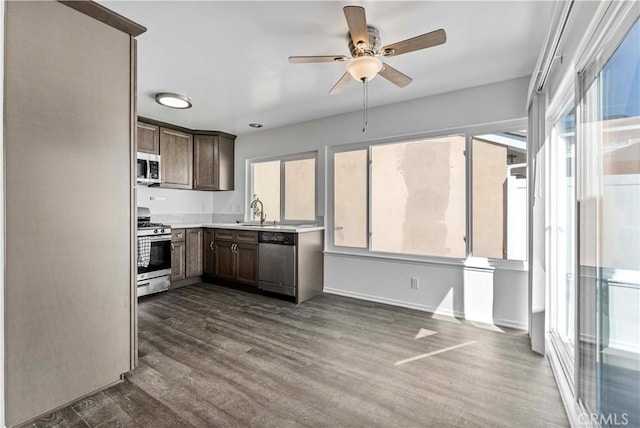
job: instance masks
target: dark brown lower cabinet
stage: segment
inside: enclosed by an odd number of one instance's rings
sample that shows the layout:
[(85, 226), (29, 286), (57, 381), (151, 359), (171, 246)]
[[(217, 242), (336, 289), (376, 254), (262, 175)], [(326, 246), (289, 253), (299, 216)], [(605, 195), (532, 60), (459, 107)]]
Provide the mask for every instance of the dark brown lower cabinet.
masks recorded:
[(203, 272), (203, 228), (190, 228), (188, 229), (173, 229), (172, 232), (171, 281), (175, 282), (194, 277), (201, 276)]
[(236, 244), (236, 282), (256, 286), (258, 285), (258, 245), (252, 244)]
[(235, 260), (234, 243), (226, 241), (216, 241), (214, 245), (216, 255), (215, 262), (215, 276), (221, 279), (231, 280), (231, 281), (235, 280)]
[(211, 277), (215, 275), (215, 262), (216, 258), (214, 234), (214, 229), (204, 229), (203, 234), (204, 238), (203, 247), (203, 275)]
[(257, 232), (222, 230), (216, 229), (214, 233), (215, 263), (215, 276), (222, 279), (253, 286), (258, 286), (258, 255)]
[(178, 241), (176, 242), (172, 242), (171, 249), (172, 252), (171, 257), (171, 281), (177, 281), (182, 280), (186, 278), (185, 259), (185, 241)]
[(186, 249), (185, 253), (186, 277), (188, 278), (196, 276), (201, 276), (203, 272), (203, 229), (199, 228), (186, 229)]

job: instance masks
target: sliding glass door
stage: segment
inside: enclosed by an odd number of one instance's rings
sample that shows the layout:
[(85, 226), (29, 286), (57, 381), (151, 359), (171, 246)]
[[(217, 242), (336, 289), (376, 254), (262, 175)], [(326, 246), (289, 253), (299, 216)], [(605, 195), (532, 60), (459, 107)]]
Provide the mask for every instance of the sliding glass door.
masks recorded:
[(554, 123), (551, 134), (550, 178), (551, 182), (548, 204), (549, 208), (550, 254), (549, 285), (550, 324), (549, 335), (558, 355), (566, 377), (573, 387), (574, 368), (576, 289), (575, 273), (576, 267), (575, 170), (576, 117), (573, 98), (564, 109), (558, 120)]
[(578, 267), (579, 271), (578, 298), (578, 398), (592, 419), (594, 414), (601, 426), (640, 426), (640, 301), (640, 24), (637, 20), (622, 41), (603, 64), (595, 60), (582, 77), (580, 135), (578, 155), (579, 163), (578, 201), (579, 241)]

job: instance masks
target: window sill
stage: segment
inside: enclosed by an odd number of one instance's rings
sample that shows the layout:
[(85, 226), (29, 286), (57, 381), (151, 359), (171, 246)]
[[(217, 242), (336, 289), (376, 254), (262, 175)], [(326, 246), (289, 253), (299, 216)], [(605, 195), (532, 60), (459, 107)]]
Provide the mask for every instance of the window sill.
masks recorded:
[(476, 270), (494, 271), (496, 269), (518, 271), (528, 271), (527, 261), (499, 260), (470, 257), (466, 259), (456, 258), (446, 258), (424, 257), (405, 255), (399, 255), (380, 253), (365, 253), (332, 249), (323, 251), (325, 255), (337, 257), (356, 258), (366, 260), (376, 260), (409, 264), (417, 264), (466, 268)]

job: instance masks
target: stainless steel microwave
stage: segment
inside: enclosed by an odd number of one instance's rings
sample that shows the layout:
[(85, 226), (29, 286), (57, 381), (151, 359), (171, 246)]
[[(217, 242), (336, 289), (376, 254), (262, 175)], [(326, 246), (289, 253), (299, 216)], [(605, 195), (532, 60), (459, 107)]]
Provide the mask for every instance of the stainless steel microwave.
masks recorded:
[(137, 182), (150, 185), (153, 184), (161, 184), (161, 174), (160, 165), (161, 159), (160, 155), (137, 152), (137, 166), (136, 170), (137, 178)]

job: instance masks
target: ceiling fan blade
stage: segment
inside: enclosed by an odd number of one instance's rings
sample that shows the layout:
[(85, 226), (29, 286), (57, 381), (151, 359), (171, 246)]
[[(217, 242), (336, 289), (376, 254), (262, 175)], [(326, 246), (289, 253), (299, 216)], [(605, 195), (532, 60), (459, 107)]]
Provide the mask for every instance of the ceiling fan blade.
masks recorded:
[(343, 91), (346, 86), (351, 82), (355, 80), (351, 76), (347, 71), (340, 79), (329, 92), (329, 94), (337, 94)]
[(368, 48), (369, 42), (368, 31), (365, 12), (365, 8), (358, 6), (345, 6), (343, 10), (354, 46), (357, 47), (359, 42), (365, 42)]
[(380, 75), (396, 85), (401, 88), (406, 86), (411, 83), (413, 79), (397, 70), (385, 63), (383, 63), (383, 69), (379, 72), (379, 76)]
[(291, 56), (288, 58), (289, 62), (294, 64), (297, 63), (310, 63), (331, 62), (340, 62), (344, 61), (348, 59), (348, 57), (343, 55), (328, 55), (326, 56)]
[(381, 51), (386, 57), (394, 56), (443, 44), (446, 42), (446, 32), (442, 29), (434, 31), (383, 47)]

